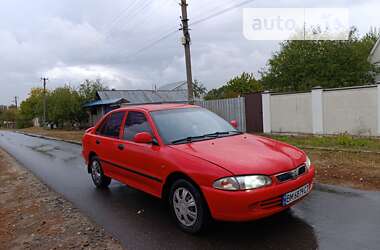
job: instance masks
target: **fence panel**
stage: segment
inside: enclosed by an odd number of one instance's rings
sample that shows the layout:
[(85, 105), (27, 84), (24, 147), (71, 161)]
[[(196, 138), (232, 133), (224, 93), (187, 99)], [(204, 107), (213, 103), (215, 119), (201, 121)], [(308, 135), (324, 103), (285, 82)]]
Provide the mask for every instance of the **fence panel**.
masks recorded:
[(312, 113), (312, 109), (311, 92), (305, 93), (281, 94), (272, 94), (270, 99), (271, 115), (271, 124), (272, 132), (278, 132), (301, 133), (313, 133)]
[(243, 132), (246, 132), (246, 128), (245, 105), (245, 97), (240, 97), (238, 98), (224, 99), (204, 101), (196, 101), (195, 104), (202, 107), (207, 109), (217, 114), (223, 118), (227, 121), (236, 120), (238, 123), (238, 129)]
[(331, 90), (325, 90), (323, 93), (323, 116), (324, 132), (327, 134), (332, 134), (347, 133), (355, 135), (364, 135), (371, 136), (378, 134), (377, 128), (378, 96), (378, 87), (374, 86), (375, 87), (358, 88)]

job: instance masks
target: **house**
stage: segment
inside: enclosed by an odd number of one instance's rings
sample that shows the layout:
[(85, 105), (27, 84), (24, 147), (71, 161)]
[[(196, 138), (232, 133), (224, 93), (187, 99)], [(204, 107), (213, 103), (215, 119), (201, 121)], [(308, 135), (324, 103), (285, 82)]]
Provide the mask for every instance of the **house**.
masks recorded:
[[(371, 52), (369, 57), (369, 61), (373, 64), (379, 67), (380, 69), (380, 38), (376, 43)], [(375, 82), (377, 83), (380, 82), (380, 72), (375, 78)]]
[(187, 90), (107, 90), (105, 91), (98, 91), (96, 100), (90, 103), (87, 103), (84, 107), (87, 111), (90, 117), (89, 122), (92, 125), (96, 123), (101, 117), (110, 111), (120, 107), (123, 105), (134, 105), (154, 103), (188, 103)]

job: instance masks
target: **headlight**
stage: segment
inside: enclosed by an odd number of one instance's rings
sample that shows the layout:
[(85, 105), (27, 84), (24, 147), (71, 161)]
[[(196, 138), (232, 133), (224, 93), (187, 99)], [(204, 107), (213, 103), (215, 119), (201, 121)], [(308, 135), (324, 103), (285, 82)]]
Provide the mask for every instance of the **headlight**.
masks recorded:
[(255, 175), (251, 176), (247, 176), (237, 177), (237, 179), (240, 185), (240, 188), (243, 190), (254, 189), (265, 186), (270, 185), (272, 182), (271, 178), (266, 176), (260, 175)]
[(241, 190), (247, 190), (254, 189), (269, 185), (273, 182), (272, 181), (270, 177), (261, 175), (254, 175), (250, 176), (245, 176), (229, 177), (220, 179), (214, 182), (213, 187), (217, 189), (232, 191)]
[(306, 156), (306, 162), (305, 163), (307, 170), (309, 170), (311, 165), (311, 162), (308, 156)]
[(239, 184), (236, 178), (234, 177), (228, 177), (226, 178), (220, 179), (214, 182), (213, 187), (217, 189), (226, 190), (234, 191), (235, 190), (239, 190), (240, 188)]

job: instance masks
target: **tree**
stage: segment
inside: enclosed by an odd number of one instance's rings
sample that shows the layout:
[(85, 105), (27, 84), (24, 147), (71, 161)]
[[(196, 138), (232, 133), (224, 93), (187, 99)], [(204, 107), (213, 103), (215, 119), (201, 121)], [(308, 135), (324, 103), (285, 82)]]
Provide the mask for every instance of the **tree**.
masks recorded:
[(207, 93), (207, 89), (200, 81), (196, 80), (194, 80), (193, 87), (193, 91), (194, 97), (199, 98), (200, 98), (206, 94)]
[[(65, 123), (69, 123), (72, 125), (75, 123), (85, 123), (88, 119), (88, 115), (82, 107), (84, 103), (95, 100), (97, 91), (108, 89), (98, 80), (93, 81), (89, 80), (85, 80), (78, 88), (74, 88), (67, 85), (56, 89), (52, 91), (47, 91), (46, 96), (47, 94), (48, 103), (47, 107), (48, 121), (56, 124), (62, 127)], [(43, 114), (43, 88), (33, 88), (31, 91), (27, 99), (21, 103), (17, 118), (18, 125), (23, 127), (27, 126), (31, 126), (31, 121), (35, 118), (42, 118)]]
[(257, 92), (262, 90), (262, 86), (260, 82), (255, 79), (253, 73), (249, 73), (243, 72), (242, 74), (231, 79), (226, 84), (219, 88), (210, 90), (205, 97), (206, 100), (217, 99), (232, 98), (245, 95), (251, 93)]
[(78, 92), (81, 98), (82, 103), (84, 104), (91, 101), (95, 100), (97, 92), (100, 91), (107, 90), (108, 88), (102, 83), (100, 79), (97, 79), (94, 81), (86, 79), (83, 83), (81, 83), (78, 89)]
[[(33, 88), (29, 94), (28, 98), (26, 100), (21, 103), (19, 115), (21, 116), (20, 119), (25, 120), (30, 120), (30, 121), (35, 118), (41, 118), (43, 115), (43, 89), (41, 88)], [(49, 93), (47, 90), (47, 95), (49, 95)]]
[(369, 84), (374, 83), (374, 73), (376, 70), (367, 59), (379, 35), (374, 32), (370, 32), (361, 38), (358, 39), (357, 30), (353, 27), (347, 41), (317, 41), (313, 40), (307, 41), (299, 41), (295, 40), (282, 42), (280, 51), (274, 55), (268, 62), (268, 68), (261, 72), (262, 81), (265, 88), (269, 90), (282, 91), (301, 91), (310, 90), (312, 87), (319, 86), (326, 88), (342, 87)]
[(48, 103), (49, 103), (48, 110), (48, 114), (49, 120), (61, 127), (63, 127), (67, 121), (69, 123), (72, 125), (76, 122), (80, 123), (84, 118), (85, 114), (83, 110), (80, 96), (76, 90), (70, 86), (66, 85), (67, 86), (57, 88), (49, 94)]
[(0, 120), (2, 121), (6, 121), (15, 122), (17, 118), (17, 110), (14, 108), (10, 108), (6, 110), (1, 113)]

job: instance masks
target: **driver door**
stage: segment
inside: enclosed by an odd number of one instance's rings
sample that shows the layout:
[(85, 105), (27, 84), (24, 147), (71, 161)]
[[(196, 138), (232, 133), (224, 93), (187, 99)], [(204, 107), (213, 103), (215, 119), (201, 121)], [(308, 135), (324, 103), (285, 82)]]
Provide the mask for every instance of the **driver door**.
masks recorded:
[(162, 162), (160, 155), (160, 146), (155, 144), (156, 143), (150, 144), (135, 143), (133, 140), (136, 134), (143, 132), (148, 132), (154, 137), (152, 128), (147, 118), (145, 113), (138, 111), (128, 111), (127, 116), (122, 133), (122, 137), (120, 141), (124, 146), (124, 150), (119, 150), (119, 160), (124, 168), (123, 174), (126, 179), (128, 184), (133, 187), (139, 189), (157, 196), (159, 196), (162, 184), (162, 169), (161, 171)]

